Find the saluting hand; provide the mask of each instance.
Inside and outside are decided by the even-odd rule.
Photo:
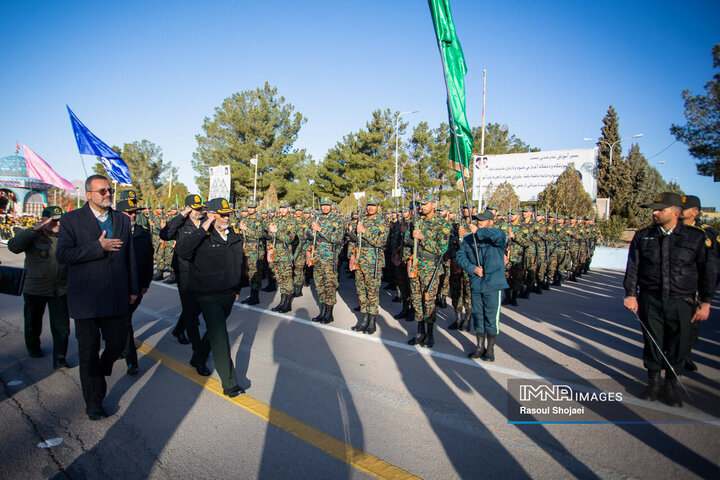
[[[212,225],[214,221],[215,220],[208,217],[202,224],[201,226],[204,230],[209,231],[209,230]]]
[[[108,252],[112,252],[117,251],[122,247],[123,242],[118,239],[106,238],[107,233],[104,229],[99,239],[99,241],[104,251]]]
[[[33,231],[38,232],[42,230],[47,225],[52,221],[52,218],[48,217],[46,217],[42,222],[38,223],[35,224],[32,228]]]
[[[185,206],[185,208],[180,212],[182,216],[187,217],[192,210],[192,208],[188,205],[189,206]]]

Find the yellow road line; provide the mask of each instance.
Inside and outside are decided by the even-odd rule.
[[[415,479],[419,478],[397,467],[307,424],[292,416],[284,413],[246,394],[231,398],[225,396],[220,382],[212,377],[203,377],[197,374],[194,368],[154,348],[146,343],[142,343],[136,350],[214,393],[272,424],[354,467],[375,477],[392,480],[401,479]]]

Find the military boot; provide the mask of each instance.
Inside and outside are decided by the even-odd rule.
[[[169,276],[164,282],[166,284],[173,284],[177,283],[176,277],[174,272],[175,271],[171,272]]]
[[[543,294],[542,288],[541,287],[541,283],[540,281],[536,281],[533,290],[533,292],[537,294]]]
[[[484,356],[486,351],[485,344],[485,337],[486,337],[485,333],[476,333],[477,345],[476,349],[473,350],[467,357],[472,358],[476,359]]]
[[[529,287],[525,286],[523,286],[518,296],[518,297],[523,299],[527,299],[529,298],[530,292]]]
[[[363,331],[364,334],[374,334],[376,330],[376,315],[369,314],[369,321],[367,326]]]
[[[422,347],[428,348],[432,348],[434,344],[434,333],[433,335],[434,327],[434,323],[428,323],[427,326],[427,334],[425,339],[421,344]]]
[[[436,305],[440,308],[445,308],[447,307],[447,303],[445,295],[443,295],[440,293],[438,293],[436,299]]]
[[[691,372],[696,372],[698,369],[697,365],[696,365],[692,359],[690,354],[689,353],[685,360],[684,366],[684,370]]]
[[[504,288],[504,297],[502,303],[502,305],[509,305],[511,302],[512,291],[510,288],[506,288],[505,290]]]
[[[351,327],[352,330],[357,331],[364,331],[367,327],[369,323],[369,319],[370,315],[368,313],[364,313],[362,317],[363,318],[358,319],[358,321],[355,325]]]
[[[278,311],[280,313],[286,313],[291,311],[292,307],[292,303],[294,296],[291,294],[289,294],[285,296],[286,300],[285,302]]]
[[[245,303],[248,305],[255,305],[259,303],[259,290],[257,289],[251,289],[249,300]]]
[[[408,309],[408,313],[405,319],[406,322],[410,322],[415,321],[415,312],[414,308],[410,307]]]
[[[403,303],[402,309],[398,314],[394,315],[395,320],[396,319],[400,319],[408,317],[409,305],[410,304],[409,300],[405,300],[401,303]]]
[[[682,407],[683,405],[682,401],[679,396],[676,388],[677,384],[677,380],[671,373],[666,371],[665,380],[660,395],[662,401],[666,404],[673,407]]]
[[[556,273],[552,282],[552,285],[555,286],[561,286],[562,282],[562,276],[558,273]]]
[[[270,310],[275,311],[277,311],[276,312],[281,310],[285,304],[287,295],[283,294],[281,294],[281,298],[278,304]]]
[[[408,344],[412,345],[416,345],[421,344],[426,340],[426,335],[425,322],[419,321],[417,324],[417,334],[413,338],[408,341]]]
[[[155,274],[152,278],[153,281],[159,281],[163,279],[164,271],[162,270],[157,270]]]
[[[267,284],[266,287],[262,288],[262,291],[267,292],[273,292],[277,291],[277,283],[275,279],[269,279]]]
[[[472,313],[471,309],[466,309],[464,317],[460,330],[468,331],[469,333],[472,320]]]
[[[328,324],[333,322],[334,320],[333,313],[334,305],[326,305],[326,309],[325,314],[319,321],[324,324]]]
[[[302,285],[297,285],[294,287],[294,291],[293,295],[295,298],[300,297],[303,295],[302,289]]]
[[[550,282],[549,278],[545,278],[542,282],[541,284],[541,288],[544,290],[550,290]]]
[[[316,322],[318,322],[324,318],[326,311],[328,307],[325,303],[320,303],[320,310],[318,315],[317,316],[312,318],[311,321]]]
[[[648,370],[648,385],[646,389],[641,393],[639,397],[644,400],[652,401],[656,401],[661,387],[660,380],[661,376],[661,372],[653,370]]]
[[[519,291],[517,290],[512,290],[511,300],[510,304],[513,306],[518,306],[517,300]]]
[[[462,307],[457,307],[454,309],[455,313],[455,321],[451,324],[448,326],[448,330],[456,330],[460,329],[463,322],[464,318],[462,311]]]
[[[487,347],[484,353],[481,357],[482,361],[495,362],[494,349],[497,335],[487,334]]]

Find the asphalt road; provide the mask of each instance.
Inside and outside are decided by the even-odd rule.
[[[231,400],[221,395],[215,375],[205,380],[186,364],[191,354],[189,346],[180,345],[170,333],[181,308],[176,289],[155,282],[133,319],[140,352],[140,375],[128,377],[124,361],[118,361],[108,383],[107,420],[91,422],[85,417],[78,376],[76,341],[71,337],[68,370],[52,371],[51,340],[47,322],[42,337],[45,359],[28,358],[23,344],[22,298],[0,295],[0,479],[70,478],[137,479],[332,478],[574,478],[718,478],[720,458],[720,297],[714,302],[710,321],[704,324],[694,357],[701,370],[682,378],[692,397],[682,409],[637,400],[646,378],[641,359],[642,339],[636,319],[622,308],[621,271],[597,270],[583,276],[580,281],[525,300],[517,307],[503,310],[494,364],[466,358],[474,343],[474,334],[444,329],[453,319],[452,308],[441,309],[435,347],[429,350],[405,344],[415,325],[392,317],[400,308],[389,290],[381,290],[381,317],[375,336],[352,332],[357,301],[353,283],[343,272],[334,323],[324,326],[308,321],[318,312],[313,288],[307,287],[288,315],[271,312],[280,294],[261,293],[260,309],[237,304],[227,323],[238,377],[247,394]],[[508,411],[517,405],[508,401],[508,382],[540,378],[580,390],[621,392],[623,400],[609,410],[590,410],[598,424],[509,424]],[[21,265],[22,259],[0,245],[0,260],[5,265]],[[50,448],[39,448],[41,442],[58,443]]]

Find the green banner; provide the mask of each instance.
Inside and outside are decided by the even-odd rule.
[[[448,106],[451,129],[454,123],[455,131],[451,136],[451,142],[449,156],[450,167],[456,170],[458,180],[460,180],[461,164],[467,177],[470,173],[470,166],[473,144],[473,137],[466,116],[464,79],[467,69],[461,45],[457,37],[450,7],[449,0],[428,0],[439,48],[442,56],[448,93]]]

